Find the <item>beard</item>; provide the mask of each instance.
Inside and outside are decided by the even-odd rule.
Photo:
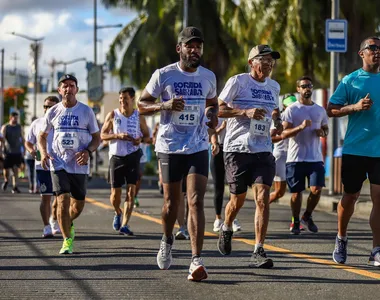
[[[193,60],[191,57],[187,57],[185,54],[181,53],[180,56],[181,59],[184,64],[187,68],[196,68],[200,65],[201,61],[200,57],[199,56],[197,60]]]
[[[303,94],[303,98],[307,99],[311,98],[312,94],[311,92],[306,92]]]

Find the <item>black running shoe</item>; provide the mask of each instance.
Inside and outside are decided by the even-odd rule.
[[[2,190],[5,191],[6,191],[8,183],[6,180],[2,185]]]
[[[233,231],[232,230],[228,230],[224,231],[223,228],[223,224],[220,228],[219,233],[219,238],[217,244],[218,249],[221,254],[224,255],[230,255],[231,251],[232,251],[231,246],[231,240],[233,235]]]
[[[261,268],[268,269],[273,267],[273,261],[267,257],[263,247],[259,247],[255,252],[254,251],[250,259],[249,267],[254,268]]]
[[[315,224],[311,216],[308,218],[307,219],[303,216],[302,215],[301,222],[304,226],[309,232],[316,233],[318,232],[318,228]]]
[[[15,187],[12,189],[12,193],[14,194],[18,193],[17,194],[22,192],[17,188],[19,187]]]

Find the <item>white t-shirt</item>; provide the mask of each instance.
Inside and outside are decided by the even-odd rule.
[[[45,117],[41,117],[35,120],[34,120],[30,126],[26,141],[30,143],[35,144],[35,149],[39,148],[37,146],[38,136],[41,131],[43,131],[43,129],[45,122]],[[50,131],[47,137],[47,150],[49,154],[51,153],[51,149],[53,141],[53,134],[54,136],[53,130],[50,130]],[[41,162],[36,159],[35,160],[35,166],[36,170],[44,170],[41,165]]]
[[[270,130],[272,118],[271,115],[274,109],[278,108],[280,88],[279,83],[267,77],[264,82],[259,82],[254,80],[249,73],[244,73],[233,76],[229,79],[219,97],[222,100],[227,103],[228,107],[239,109],[264,108],[267,112],[265,119],[260,121],[241,116],[227,119],[227,127],[223,150],[225,152],[239,152],[249,153],[272,152],[272,143],[270,135]]]
[[[45,118],[46,122],[42,128],[42,132],[49,133],[51,129],[54,129],[54,133],[51,154],[54,158],[50,162],[50,167],[51,171],[64,170],[69,173],[78,174],[89,174],[90,161],[87,165],[82,166],[78,165],[75,157],[75,153],[82,151],[87,148],[92,139],[92,134],[99,132],[98,124],[92,109],[86,105],[78,101],[74,107],[68,108],[64,107],[61,102],[51,108],[47,113]]]
[[[142,133],[140,127],[140,122],[138,110],[134,110],[131,116],[127,117],[122,114],[119,109],[115,109],[114,112],[113,127],[113,131],[115,134],[122,133],[126,133],[136,139],[137,138],[142,137]],[[125,156],[137,151],[139,149],[139,145],[135,145],[130,141],[116,139],[112,139],[109,144],[109,156],[115,155],[118,156]]]
[[[288,147],[289,143],[289,139],[284,139],[276,143],[274,143],[273,151],[273,155],[276,157],[282,156],[283,155],[287,155]],[[284,110],[281,114],[281,118],[283,121],[284,117],[284,112],[285,114]],[[273,125],[272,128],[275,128]]]
[[[224,144],[224,140],[226,135],[226,128],[225,128],[219,132],[218,135],[218,143],[222,145]],[[224,121],[228,121],[224,118],[218,118],[218,123],[217,128],[221,126],[223,122]]]
[[[324,108],[314,103],[313,105],[306,105],[296,102],[285,110],[283,121],[291,123],[295,127],[301,125],[304,120],[311,120],[313,124],[309,127],[306,127],[303,131],[299,132],[296,136],[289,138],[289,144],[287,158],[287,162],[319,162],[323,161],[320,138],[316,134],[315,130],[320,128],[324,125],[328,125],[328,119],[327,114]]]
[[[202,151],[208,149],[208,136],[206,122],[208,121],[205,114],[206,99],[213,99],[216,95],[216,78],[213,72],[201,66],[197,68],[196,72],[190,73],[184,71],[179,67],[179,63],[175,63],[155,71],[146,87],[146,91],[155,98],[161,97],[161,101],[164,102],[176,97],[183,96],[185,103],[185,110],[181,112],[165,111],[161,111],[160,122],[155,148],[157,152],[172,154],[190,154]]]
[[[140,147],[142,151],[142,155],[143,154],[140,159],[140,163],[147,163],[148,161],[148,150],[150,146],[150,144],[144,143],[140,143]],[[152,131],[149,127],[149,135],[151,139],[152,137]]]

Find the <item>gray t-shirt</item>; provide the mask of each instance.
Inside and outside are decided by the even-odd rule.
[[[301,125],[304,120],[311,120],[313,124],[309,127],[306,127],[303,131],[299,132],[296,136],[289,138],[289,144],[287,158],[287,162],[319,162],[323,160],[320,137],[318,137],[315,131],[323,126],[328,124],[328,119],[327,114],[324,108],[314,103],[311,105],[306,105],[296,102],[285,110],[283,121],[291,123],[295,127]]]

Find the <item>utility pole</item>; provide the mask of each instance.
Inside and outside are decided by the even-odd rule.
[[[13,71],[15,75],[17,71],[17,60],[21,59],[20,58],[19,56],[18,58],[16,51],[13,56],[10,57],[10,59],[14,61],[14,69]]]
[[[334,194],[335,169],[334,162],[334,152],[338,145],[338,122],[337,118],[329,118],[329,125],[331,134],[329,134],[328,139],[328,155],[330,158],[330,166],[329,171],[330,175],[329,182],[329,194],[332,195]],[[338,83],[339,65],[339,52],[330,52],[330,96],[332,95],[337,87]],[[339,0],[331,0],[332,5],[331,14],[331,19],[339,19],[339,15],[340,5]]]
[[[186,28],[188,25],[188,0],[184,0],[183,18],[183,28]]]
[[[94,45],[94,64],[96,67],[97,63],[97,0],[94,0],[94,37],[93,41]]]
[[[4,51],[5,53],[4,49],[5,48],[1,49],[1,82],[0,107],[0,124],[1,126],[4,122]]]

